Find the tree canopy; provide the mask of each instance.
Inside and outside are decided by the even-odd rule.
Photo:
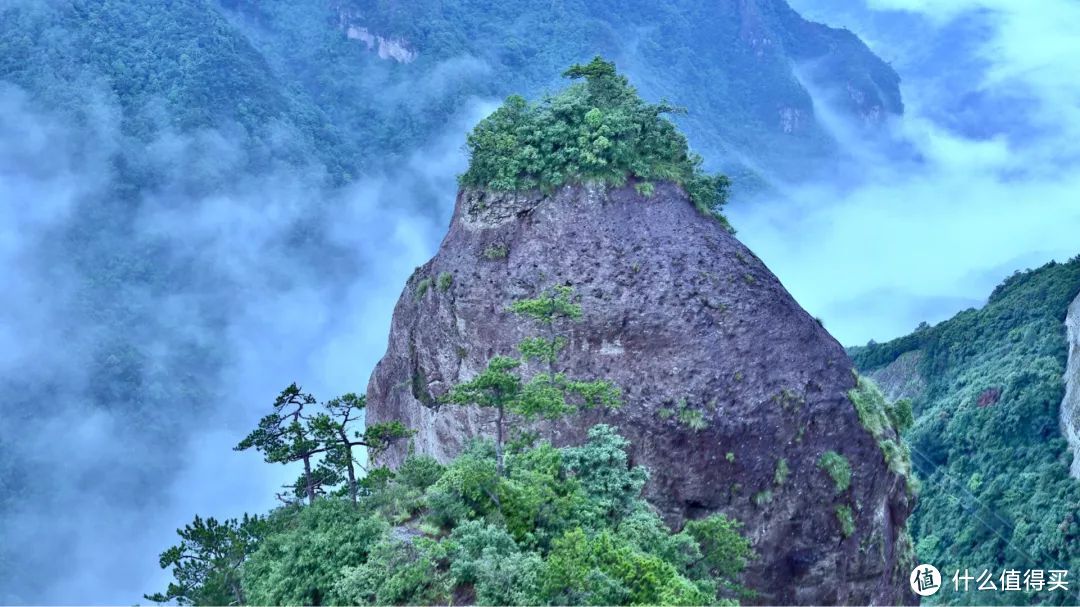
[[[518,95],[509,97],[501,107],[478,124],[467,140],[470,162],[468,170],[460,178],[461,185],[506,190],[539,189],[546,192],[573,181],[596,181],[620,186],[633,178],[640,194],[651,195],[655,181],[671,181],[683,187],[697,208],[727,223],[721,213],[730,183],[726,176],[705,174],[701,157],[691,152],[686,139],[664,115],[681,110],[665,103],[651,104],[641,99],[625,77],[617,72],[614,64],[597,56],[588,64],[571,66],[563,75],[577,82],[558,93],[531,104]]]

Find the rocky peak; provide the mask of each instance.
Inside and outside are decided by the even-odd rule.
[[[412,275],[395,309],[387,352],[376,368],[368,385],[369,421],[400,420],[418,431],[411,445],[389,450],[381,462],[396,467],[412,449],[447,461],[472,436],[490,433],[477,410],[436,407],[437,399],[454,384],[472,378],[493,355],[510,355],[531,327],[505,310],[509,303],[554,285],[570,285],[581,298],[584,318],[573,326],[560,363],[572,376],[610,380],[622,388],[625,405],[619,410],[587,412],[566,421],[537,428],[557,445],[583,442],[588,427],[599,422],[614,424],[632,443],[631,459],[652,471],[645,495],[673,525],[719,511],[740,520],[758,555],[748,568],[744,582],[766,603],[911,603],[906,581],[910,545],[903,527],[912,506],[903,476],[887,468],[876,438],[864,426],[848,394],[856,385],[851,363],[841,346],[795,302],[767,267],[718,222],[695,209],[681,187],[662,182],[645,198],[631,184],[621,187],[570,184],[550,193],[508,193],[468,188],[459,193],[450,228],[436,256]],[[841,489],[822,464],[822,456],[832,450],[851,466],[851,485]]]

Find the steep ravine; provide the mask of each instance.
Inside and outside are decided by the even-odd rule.
[[[1062,431],[1073,452],[1073,461],[1070,467],[1070,474],[1075,478],[1080,478],[1080,294],[1073,301],[1069,307],[1066,319],[1067,338],[1069,346],[1068,360],[1064,377],[1066,386],[1066,392],[1061,405],[1061,421]]]
[[[494,354],[508,354],[532,328],[505,310],[508,303],[555,284],[570,284],[580,296],[585,317],[573,327],[561,364],[572,376],[607,379],[622,387],[625,404],[618,412],[589,413],[541,432],[558,444],[580,443],[592,423],[612,423],[632,442],[632,460],[652,471],[645,495],[673,525],[719,510],[742,521],[757,553],[744,578],[763,603],[910,603],[906,580],[908,551],[898,545],[912,504],[902,477],[887,468],[875,439],[864,428],[847,394],[855,385],[851,362],[840,345],[794,301],[763,263],[714,220],[696,211],[679,187],[660,183],[651,197],[643,199],[632,187],[566,186],[549,196],[465,190],[459,194],[450,229],[436,256],[411,277],[395,309],[387,351],[367,386],[371,422],[399,419],[419,431],[410,445],[391,450],[382,459],[393,467],[405,459],[408,448],[446,460],[471,436],[490,433],[476,411],[432,406],[451,385],[474,376]],[[852,486],[839,494],[818,461],[830,449],[846,457],[852,468]],[[854,532],[845,536],[838,521],[837,506],[853,508]]]

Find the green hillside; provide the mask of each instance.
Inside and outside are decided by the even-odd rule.
[[[995,289],[983,309],[968,309],[949,320],[886,343],[850,349],[860,371],[873,374],[886,368],[903,355],[919,357],[915,370],[925,382],[925,389],[914,395],[915,424],[907,436],[923,490],[910,524],[920,561],[936,565],[950,588],[929,600],[954,604],[1076,603],[1076,590],[1021,594],[1013,592],[950,593],[953,571],[969,568],[976,577],[987,568],[997,577],[1006,569],[1080,570],[1080,483],[1067,475],[1071,456],[1057,424],[1067,355],[1064,321],[1068,305],[1080,290],[1080,260],[1080,256],[1065,263],[1050,263],[1038,269],[1015,274]],[[893,382],[903,383],[905,378],[893,376]]]

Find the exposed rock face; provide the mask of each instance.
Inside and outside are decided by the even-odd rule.
[[[912,350],[901,355],[893,362],[885,366],[866,373],[879,386],[883,393],[890,402],[905,398],[916,400],[926,391],[926,380],[922,377],[919,367],[924,356],[921,350]]]
[[[1066,322],[1069,350],[1068,359],[1065,376],[1066,388],[1066,393],[1060,408],[1060,419],[1063,433],[1073,451],[1074,459],[1070,469],[1070,474],[1075,478],[1080,478],[1080,294],[1073,301],[1069,307]]]
[[[579,443],[594,422],[613,423],[632,443],[632,460],[652,472],[645,494],[674,526],[719,510],[742,521],[759,557],[748,568],[745,581],[765,603],[911,603],[906,555],[897,543],[912,505],[902,478],[888,470],[876,442],[862,426],[846,393],[855,385],[851,363],[841,346],[794,301],[761,261],[713,220],[698,213],[678,187],[660,183],[651,198],[641,198],[632,187],[572,186],[550,196],[498,194],[466,190],[459,195],[451,227],[437,255],[412,276],[395,310],[387,353],[377,367],[368,386],[369,419],[374,422],[399,419],[419,431],[413,448],[444,460],[453,456],[469,436],[490,433],[477,411],[430,407],[452,384],[472,377],[496,354],[514,355],[520,338],[536,333],[535,326],[505,311],[507,304],[556,284],[570,284],[581,297],[584,319],[573,325],[560,364],[572,377],[610,379],[624,391],[624,407],[614,412],[590,412],[542,431],[557,444]],[[843,454],[852,465],[852,490],[840,496],[817,460],[829,449]],[[855,532],[844,538],[835,510],[843,503],[854,509]],[[393,467],[407,454],[404,445],[383,457]],[[790,472],[777,482],[781,458]],[[699,413],[705,424],[691,423]]]

